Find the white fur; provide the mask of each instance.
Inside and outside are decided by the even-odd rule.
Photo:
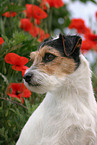
[[[97,145],[97,105],[94,97],[91,80],[91,72],[89,68],[89,65],[87,61],[84,57],[85,56],[80,55],[81,63],[79,67],[75,72],[70,75],[67,75],[63,78],[59,78],[55,76],[50,76],[41,72],[37,71],[33,74],[37,74],[35,76],[35,80],[40,82],[42,85],[40,88],[30,87],[25,83],[27,87],[33,91],[41,93],[47,92],[46,96],[42,103],[40,105],[31,116],[24,127],[22,131],[19,139],[16,145]],[[32,68],[31,68],[26,71],[29,72],[33,71]]]

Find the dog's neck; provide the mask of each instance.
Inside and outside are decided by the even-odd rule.
[[[91,80],[91,72],[89,68],[89,65],[86,59],[81,55],[80,58],[81,59],[81,63],[78,69],[72,74],[67,76],[64,82],[64,85],[61,87],[56,89],[55,91],[51,92],[50,92],[52,96],[53,96],[55,100],[60,101],[68,102],[72,102],[72,105],[74,102],[74,105],[78,103],[79,106],[79,102],[81,102],[86,105],[89,106],[87,105],[91,106],[91,102],[95,104],[95,100],[94,96],[93,91]]]

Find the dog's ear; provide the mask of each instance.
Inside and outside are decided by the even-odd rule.
[[[78,53],[77,52],[79,53],[82,41],[81,37],[76,35],[72,36],[66,36],[62,34],[60,34],[59,37],[59,39],[61,39],[63,44],[64,52],[66,56],[70,56],[74,53]]]

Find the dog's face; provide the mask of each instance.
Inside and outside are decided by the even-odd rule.
[[[34,92],[41,93],[43,93],[57,89],[62,86],[65,80],[66,76],[72,73],[76,70],[80,63],[79,54],[80,47],[81,43],[81,38],[78,36],[63,36],[61,33],[58,39],[47,40],[41,44],[39,49],[35,52],[31,52],[30,57],[32,61],[33,62],[31,67],[27,70],[24,76],[24,83],[27,87],[29,89]]]

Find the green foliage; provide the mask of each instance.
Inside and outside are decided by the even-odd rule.
[[[17,53],[18,54],[22,54],[22,56],[24,55],[29,56],[29,55],[32,50],[36,50],[36,49],[39,44],[35,38],[33,39],[34,38],[30,35],[28,34],[30,33],[24,33],[23,31],[19,32],[17,31],[13,33],[11,38],[9,39],[7,36],[3,35],[1,36],[4,38],[5,42],[2,47],[1,50],[0,55],[1,53],[1,57],[0,58],[5,56],[8,52],[12,52],[12,51]]]
[[[12,70],[11,65],[6,63],[4,60],[5,55],[10,52],[13,52],[21,56],[26,56],[28,59],[31,51],[35,51],[39,45],[39,43],[36,38],[34,38],[27,32],[22,31],[19,26],[20,24],[20,19],[24,17],[24,15],[20,12],[25,9],[25,2],[22,2],[18,1],[13,5],[10,3],[14,1],[9,2],[9,0],[0,0],[0,34],[4,40],[5,43],[0,48],[0,96],[0,145],[15,145],[16,142],[22,129],[29,117],[32,113],[37,107],[43,99],[43,96],[37,95],[34,93],[32,93],[31,97],[27,99],[25,99],[24,104],[20,104],[22,103],[16,98],[10,98],[7,94],[7,90],[10,83],[15,82],[15,83],[22,82],[22,73],[14,70]],[[17,12],[17,14],[14,18],[10,17],[11,18],[2,17],[2,14],[7,11],[13,11]],[[31,62],[30,62],[26,65],[29,66],[31,65]],[[21,4],[23,5],[18,5]]]
[[[2,119],[0,121],[0,145],[8,144],[10,145],[14,145],[16,141],[17,140],[21,130],[29,117],[34,110],[36,109],[39,104],[31,105],[27,99],[25,102],[25,104],[22,104],[14,100],[14,101],[11,99],[6,98],[2,98],[0,110],[0,115]]]
[[[55,8],[52,9],[52,14],[53,18],[51,19],[53,19],[52,28],[53,32],[55,28],[61,29],[60,30],[62,33],[64,31],[64,27],[67,27],[70,23],[70,17],[69,19],[70,14],[68,10],[66,5],[64,5],[64,6],[59,8],[59,11]],[[59,12],[60,10],[60,14]]]
[[[48,17],[49,17],[48,22],[48,27],[49,33],[50,31],[52,35],[55,29],[59,29],[61,33],[62,32],[64,31],[64,27],[67,27],[70,23],[70,17],[69,19],[70,14],[67,8],[67,5],[62,6],[64,7],[57,8],[59,9],[53,8],[51,9],[49,14]]]
[[[18,13],[19,12],[24,10],[25,8],[25,7],[17,5],[16,4],[10,5],[8,1],[3,1],[0,6],[0,14],[2,17],[2,14],[8,11],[13,11]],[[5,8],[6,4],[7,6],[5,10]]]

